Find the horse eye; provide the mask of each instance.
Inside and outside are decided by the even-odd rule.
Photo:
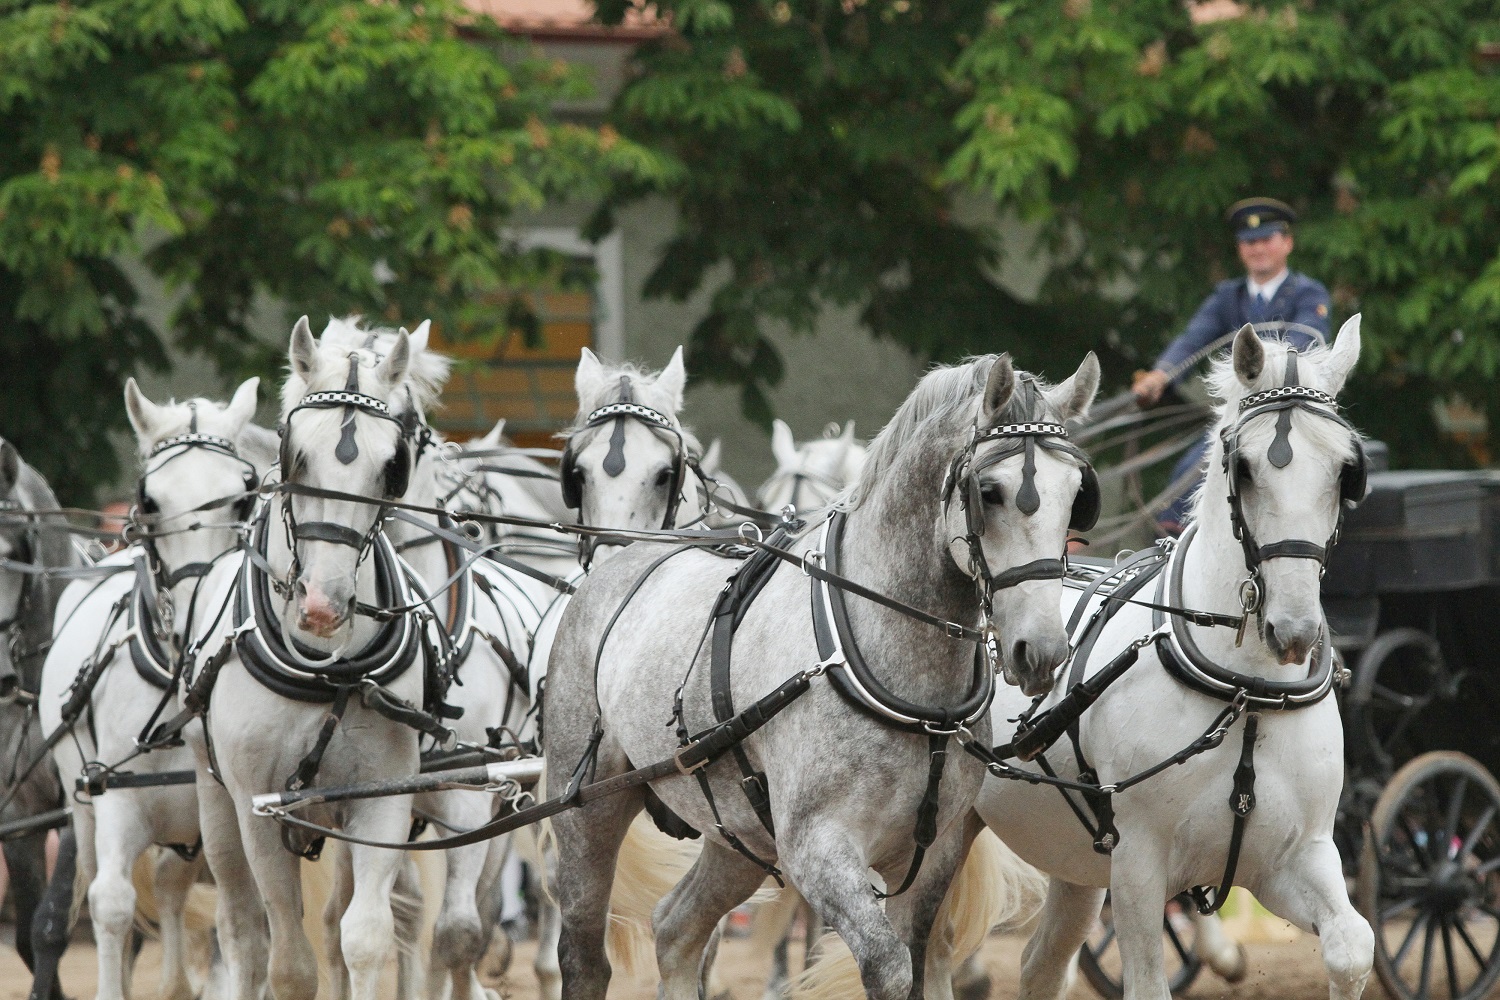
[[[1004,501],[1004,493],[1002,487],[997,483],[987,483],[981,487],[980,494],[981,498],[986,505],[997,506],[1003,505]]]
[[[1237,477],[1242,484],[1251,484],[1254,480],[1248,462],[1244,459],[1238,459],[1236,469]]]
[[[671,479],[671,470],[667,468],[660,469],[655,478],[655,485],[659,487],[664,487],[668,485]]]

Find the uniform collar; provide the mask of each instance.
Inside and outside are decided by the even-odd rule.
[[[1247,275],[1246,279],[1248,294],[1252,297],[1260,293],[1268,303],[1272,300],[1281,286],[1290,276],[1290,268],[1284,268],[1279,274],[1263,284],[1258,284]]]

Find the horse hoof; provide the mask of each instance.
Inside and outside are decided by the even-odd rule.
[[[1215,972],[1227,983],[1232,984],[1238,983],[1246,977],[1248,969],[1248,958],[1246,950],[1243,944],[1235,943],[1234,961],[1214,965]]]
[[[980,975],[979,977],[960,984],[956,983],[954,992],[955,1000],[988,1000],[991,994],[992,983],[990,978],[986,975]]]

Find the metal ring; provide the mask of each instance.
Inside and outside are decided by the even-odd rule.
[[[811,577],[811,574],[808,569],[809,559],[815,559],[820,562],[824,559],[824,553],[820,550],[808,550],[802,555],[801,562],[801,570],[804,576]]]
[[[741,524],[738,534],[741,540],[747,542],[752,542],[748,532],[753,530],[754,534],[753,543],[758,544],[763,543],[763,533],[758,525],[750,521],[746,521]]]

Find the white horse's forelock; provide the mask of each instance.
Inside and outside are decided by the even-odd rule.
[[[189,400],[178,401],[174,398],[162,403],[155,404],[153,434],[149,440],[143,440],[137,435],[138,452],[142,458],[146,458],[154,447],[161,441],[189,432],[192,427],[195,413],[193,406],[196,404],[197,429],[200,433],[224,436],[224,427],[218,418],[224,415],[228,409],[228,403],[197,397]]]
[[[375,338],[372,351],[384,357],[394,345],[398,330],[387,327],[366,327],[359,316],[332,318],[318,340],[320,362],[316,384],[309,384],[294,371],[289,371],[282,393],[283,415],[309,392],[342,389],[347,375],[346,361],[351,351],[364,349],[371,336]],[[451,368],[451,358],[429,349],[413,349],[404,383],[411,390],[413,402],[424,414],[437,405]]]

